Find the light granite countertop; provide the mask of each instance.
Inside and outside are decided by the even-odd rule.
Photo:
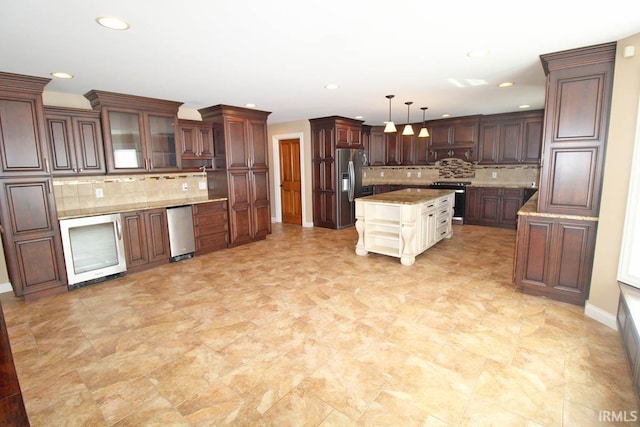
[[[77,209],[57,212],[59,220],[91,216],[118,213],[129,212],[143,210],[189,205],[227,200],[226,196],[217,198],[202,198],[186,200],[177,199],[173,200],[139,203],[119,205],[115,205]]]
[[[434,182],[458,182],[462,181],[471,182],[467,187],[475,187],[496,188],[533,189],[537,191],[538,187],[533,187],[529,184],[523,183],[506,183],[484,182],[479,182],[467,181],[464,179],[458,179],[454,180],[445,180],[429,181],[409,183],[391,183],[384,181],[375,182],[367,184],[368,186],[396,185],[422,187],[428,187]]]
[[[454,190],[434,189],[409,188],[400,190],[362,197],[354,199],[357,201],[384,203],[395,204],[417,204],[426,202],[430,200],[449,195],[454,193]]]
[[[538,193],[536,192],[522,207],[518,212],[518,215],[534,216],[541,217],[553,218],[568,219],[579,220],[594,221],[598,221],[598,217],[581,216],[566,214],[546,213],[537,211]]]
[[[537,191],[539,187],[532,187],[531,185],[521,184],[504,184],[496,183],[476,182],[466,186],[469,187],[473,187],[496,188],[505,188],[522,189],[520,188],[527,189],[532,189]]]

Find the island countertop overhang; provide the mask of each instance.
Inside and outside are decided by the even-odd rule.
[[[373,202],[395,204],[408,204],[408,205],[424,203],[431,200],[454,193],[454,190],[436,189],[409,188],[395,191],[356,198],[355,201]]]

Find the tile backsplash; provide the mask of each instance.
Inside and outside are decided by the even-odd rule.
[[[437,180],[468,181],[475,185],[503,185],[528,187],[537,186],[539,182],[540,165],[482,165],[461,161],[465,164],[459,164],[455,162],[448,162],[444,164],[424,166],[371,166],[363,168],[363,185],[399,184],[404,185],[427,185]],[[460,165],[460,169],[455,168]]]
[[[201,173],[195,172],[193,173],[126,175],[120,176],[112,175],[54,178],[53,185],[57,210],[59,212],[74,210],[82,208],[89,208],[113,206],[181,200],[190,201],[208,198],[207,183],[207,177]],[[200,183],[204,183],[204,189],[200,189]],[[103,197],[96,197],[101,192]]]
[[[439,172],[439,178],[445,180],[454,179],[459,180],[463,180],[467,178],[473,178],[475,175],[475,164],[461,159],[453,158],[449,158],[438,161],[437,164]]]

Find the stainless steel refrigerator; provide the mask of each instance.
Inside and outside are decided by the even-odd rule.
[[[364,150],[356,149],[340,148],[336,150],[337,183],[336,187],[337,191],[336,199],[337,213],[337,229],[349,227],[355,225],[355,204],[354,199],[362,195],[362,167],[366,165],[366,156]]]

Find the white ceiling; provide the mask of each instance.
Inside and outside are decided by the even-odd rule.
[[[428,106],[427,119],[440,118],[445,112],[455,116],[516,111],[521,103],[543,108],[545,77],[538,57],[542,54],[614,41],[640,32],[640,2],[627,0],[514,2],[500,0],[440,2],[421,0],[372,1],[340,0],[307,1],[303,0],[56,0],[0,0],[0,71],[47,77],[54,71],[65,71],[76,76],[71,80],[54,79],[45,90],[82,95],[92,89],[132,94],[184,102],[184,107],[196,109],[221,103],[242,106],[252,102],[259,109],[273,112],[268,121],[272,123],[332,115],[363,116],[366,124],[381,125],[388,115],[387,93],[397,95],[392,102],[393,120],[402,124],[407,118],[406,101],[413,101],[410,121],[422,121],[420,106]],[[119,16],[132,25],[128,31],[110,31],[96,24],[96,16]],[[475,48],[490,48],[490,56],[472,59],[465,54]],[[497,88],[498,83],[507,80],[515,82],[512,88]],[[336,91],[323,88],[327,82],[341,85]],[[453,85],[451,78],[463,86]]]

